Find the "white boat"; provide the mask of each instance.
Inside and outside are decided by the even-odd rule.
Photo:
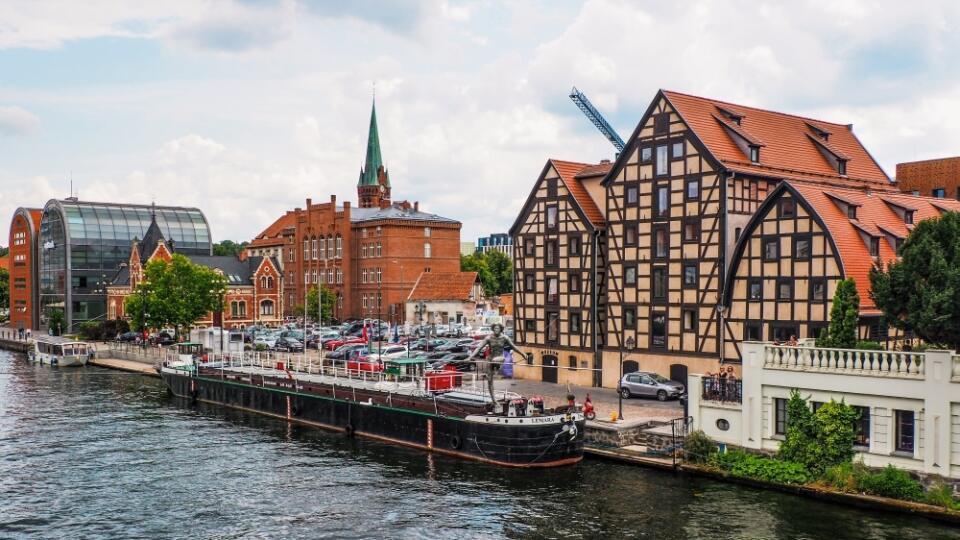
[[[65,367],[72,366],[82,366],[87,363],[91,349],[88,343],[59,336],[38,335],[34,337],[34,343],[30,355],[32,361],[48,365]]]

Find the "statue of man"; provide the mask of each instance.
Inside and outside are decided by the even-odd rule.
[[[505,346],[509,344],[512,350],[518,351],[518,347],[510,338],[503,334],[504,326],[498,323],[491,326],[492,334],[486,337],[467,359],[467,361],[472,361],[476,355],[486,348],[489,352],[486,361],[477,362],[477,372],[482,374],[487,380],[488,390],[492,400],[496,403],[494,396],[494,372],[503,360]]]

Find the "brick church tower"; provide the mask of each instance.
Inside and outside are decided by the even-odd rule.
[[[391,190],[388,172],[382,162],[376,117],[375,102],[372,108],[365,163],[360,173],[357,187],[359,204],[359,208],[375,208],[385,206],[389,206],[391,197]]]

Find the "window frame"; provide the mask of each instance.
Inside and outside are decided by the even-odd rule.
[[[651,281],[650,288],[650,296],[651,302],[655,302],[659,303],[666,302],[669,297],[669,270],[668,266],[656,266],[651,269],[650,277]],[[662,287],[657,287],[658,277],[660,277],[662,281]],[[658,295],[658,289],[662,290],[662,294]]]
[[[684,289],[694,289],[698,288],[699,282],[699,264],[695,262],[684,262],[683,267],[682,284]],[[688,270],[693,268],[693,275],[692,282],[688,282]]]
[[[653,184],[651,205],[653,217],[655,219],[660,219],[669,218],[671,211],[671,195],[670,184],[665,182],[661,182]],[[660,195],[662,191],[666,193],[665,207],[661,207]]]
[[[573,293],[582,293],[582,278],[579,271],[575,271],[568,274],[568,292]]]
[[[782,278],[777,278],[776,302],[790,302],[794,300],[795,296],[795,282],[793,278]],[[789,295],[786,299],[781,295],[784,285],[789,286]]]
[[[553,239],[545,241],[545,257],[544,255],[545,267],[554,268],[559,266],[559,244],[557,240]]]
[[[624,306],[622,316],[622,321],[624,330],[636,330],[637,324],[636,312],[636,308],[632,306]]]
[[[638,241],[639,231],[638,225],[634,223],[624,224],[624,246],[634,246],[638,245]]]
[[[547,204],[544,211],[545,213],[545,228],[548,230],[554,230],[558,228],[559,216],[559,205],[555,204]],[[551,214],[553,219],[551,224]]]
[[[559,276],[554,275],[546,277],[545,284],[545,302],[549,305],[558,305],[560,296],[559,287]],[[551,282],[556,285],[555,293],[551,294],[550,289]]]
[[[582,255],[582,239],[579,234],[572,234],[568,236],[567,252],[569,256],[578,256]]]
[[[859,418],[854,421],[854,448],[869,449],[870,445],[871,413],[871,408],[867,406],[850,405],[856,410],[861,413]]]
[[[682,224],[683,229],[681,235],[682,243],[687,244],[694,244],[699,243],[701,235],[701,223],[699,218],[693,217],[688,217],[683,219]],[[689,237],[688,232],[692,231],[693,235]]]
[[[682,330],[690,332],[696,332],[698,328],[698,311],[694,308],[683,308],[681,312],[681,326]],[[690,317],[690,326],[687,325],[688,314]]]
[[[669,224],[660,224],[658,225],[654,225],[651,229],[651,258],[654,260],[665,260],[670,258],[670,233]],[[658,234],[663,230],[664,239],[664,243],[658,242]],[[661,253],[660,247],[663,247],[662,254]]]
[[[826,302],[828,286],[826,278],[810,278],[808,282],[809,284],[809,301],[814,302]],[[822,295],[819,296],[815,294],[817,287],[822,287]]]
[[[773,435],[785,436],[787,431],[789,419],[788,418],[788,409],[787,405],[788,401],[786,398],[774,398],[773,408],[774,410]]]
[[[793,236],[792,256],[795,261],[804,261],[812,259],[812,235],[808,234],[801,234]],[[799,246],[801,242],[806,242],[807,247],[805,256],[800,256],[799,251]]]
[[[763,326],[761,322],[754,322],[748,321],[744,323],[744,341],[753,341],[758,342],[763,341]]]
[[[637,265],[633,264],[632,266],[628,264],[623,267],[624,268],[623,277],[624,281],[624,285],[629,286],[633,286],[637,285],[637,278],[638,272]],[[632,279],[629,278],[632,273]]]
[[[783,197],[778,202],[778,219],[792,219],[797,216],[796,205],[796,200],[790,197]]]
[[[914,454],[916,446],[916,418],[915,411],[909,410],[894,409],[894,425],[895,429],[894,440],[894,446],[895,452]],[[909,425],[910,431],[909,435],[902,431],[906,425]]]
[[[766,262],[769,261],[778,261],[780,258],[780,237],[776,236],[768,236],[762,236],[762,260]],[[776,247],[774,255],[769,255],[767,247],[769,245],[775,245]]]
[[[525,272],[524,275],[523,287],[523,292],[536,292],[536,281],[534,272]]]
[[[684,186],[684,196],[686,201],[692,201],[700,199],[701,185],[701,179],[698,177],[689,177],[685,179]],[[692,195],[690,193],[690,186],[696,186],[696,193]]]
[[[670,173],[670,165],[669,144],[655,145],[654,158],[654,177],[667,177]]]
[[[631,205],[639,203],[639,185],[628,185],[625,187],[624,196],[625,204]]]
[[[545,338],[545,342],[549,344],[558,344],[560,331],[559,332],[560,320],[559,312],[547,312],[546,315]]]
[[[572,311],[568,313],[568,322],[569,332],[574,333],[582,333],[582,315],[578,312]]]

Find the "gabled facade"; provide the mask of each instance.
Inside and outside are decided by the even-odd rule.
[[[599,367],[599,348],[603,338],[604,305],[594,302],[602,289],[605,272],[605,221],[598,202],[602,202],[601,180],[611,164],[590,165],[550,159],[544,167],[519,216],[510,231],[514,248],[514,326],[516,341],[528,355],[526,362],[517,363],[516,372],[519,377],[583,385],[598,385],[595,368]]]
[[[732,343],[743,338],[743,328],[732,328],[726,289],[736,243],[769,195],[784,181],[834,188],[894,193],[895,186],[852,132],[853,127],[668,91],[659,91],[603,180],[598,206],[605,230],[599,256],[604,262],[604,279],[598,279],[597,304],[605,307],[600,320],[599,358],[595,362],[603,377],[593,383],[614,388],[617,384],[621,351],[625,354],[623,371],[650,370],[684,381],[689,368],[699,372],[716,369],[718,362],[740,360]],[[523,326],[523,309],[544,320],[551,304],[533,295],[525,301],[517,294],[515,312],[518,337]],[[515,255],[518,292],[526,270],[545,266],[545,252],[534,250],[528,258]],[[531,213],[529,199],[517,223],[525,223]],[[514,243],[522,243],[522,232],[516,231]],[[794,267],[783,272],[795,278]],[[542,175],[533,193],[541,189]],[[794,235],[784,230],[772,234]],[[771,308],[751,306],[751,310]]]
[[[944,211],[960,211],[960,201],[857,188],[832,187],[789,180],[773,191],[747,226],[735,251],[727,288],[729,313],[726,323],[733,338],[727,344],[727,357],[739,360],[741,355],[740,341],[786,341],[791,337],[815,339],[828,324],[832,299],[839,279],[854,279],[860,297],[860,339],[895,340],[904,337],[881,324],[881,313],[870,297],[869,269],[876,263],[887,263],[896,259],[899,246],[919,221],[938,217]]]
[[[194,323],[196,327],[214,326],[229,329],[241,329],[254,324],[272,326],[278,325],[283,320],[283,275],[277,258],[256,256],[241,258],[230,256],[196,255],[187,254],[190,261],[214,270],[225,277],[227,285],[223,312],[213,312]],[[169,262],[176,251],[173,243],[166,240],[154,219],[143,240],[133,239],[128,262],[120,270],[107,288],[107,319],[130,318],[124,307],[125,299],[135,292],[137,285],[144,280],[144,269],[149,262],[159,260]]]

